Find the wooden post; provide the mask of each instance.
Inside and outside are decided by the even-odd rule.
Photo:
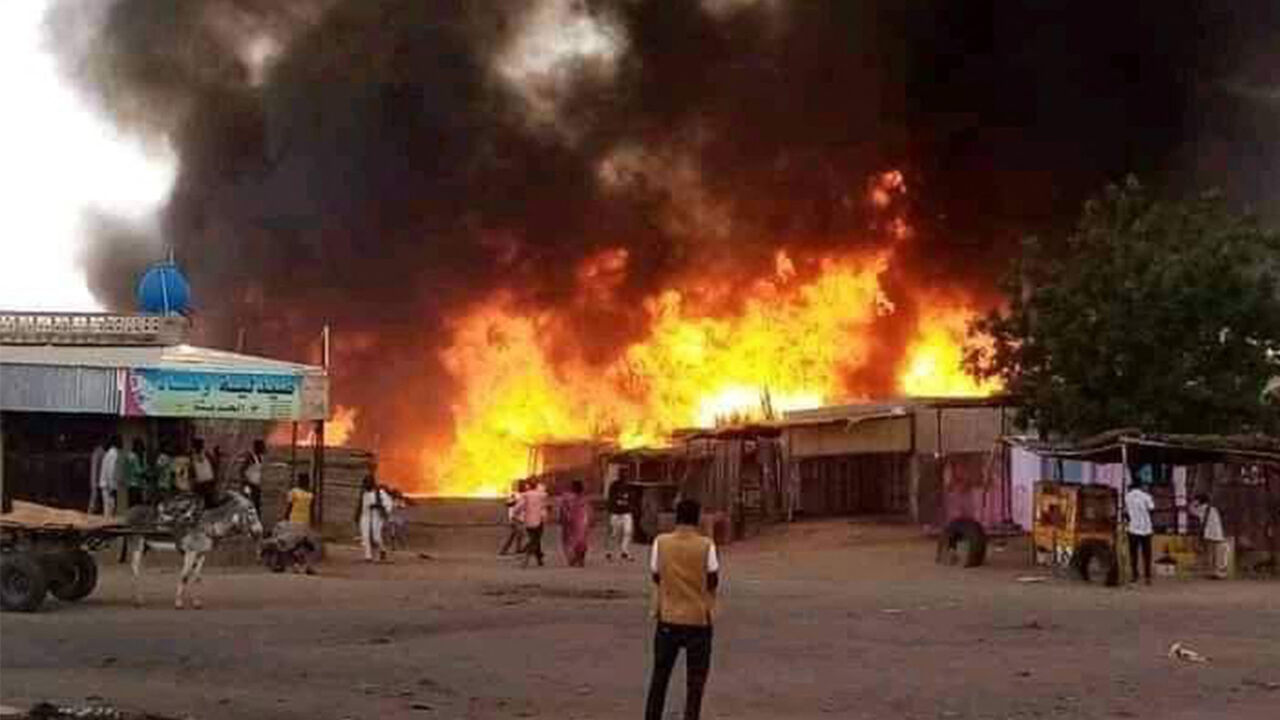
[[[316,420],[314,432],[313,455],[313,481],[315,485],[315,522],[317,527],[323,530],[325,485],[325,419]],[[325,323],[322,334],[322,360],[326,375],[330,367],[331,351],[331,331],[329,325]]]
[[[317,528],[323,528],[324,514],[325,461],[324,420],[315,422],[313,450],[313,482],[315,486],[315,505],[314,522]]]
[[[12,511],[12,500],[9,490],[9,486],[4,480],[4,466],[5,460],[4,443],[3,412],[0,412],[0,512],[8,513]]]
[[[291,489],[296,479],[297,451],[298,437],[298,424],[295,420],[292,424],[289,467],[289,476],[287,486]]]
[[[1128,557],[1127,543],[1123,542],[1127,533],[1127,522],[1124,516],[1125,499],[1130,481],[1130,471],[1128,447],[1121,438],[1121,446],[1122,468],[1120,488],[1117,500],[1117,508],[1115,542],[1115,550],[1114,554],[1122,572],[1127,565]],[[1132,580],[1136,581],[1136,576]],[[1154,546],[1151,551],[1154,552]]]

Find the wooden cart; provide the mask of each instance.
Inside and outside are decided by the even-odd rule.
[[[98,568],[91,551],[128,536],[166,534],[160,529],[146,529],[126,525],[117,518],[104,518],[74,511],[15,501],[12,512],[0,514],[0,609],[7,611],[32,612],[39,610],[49,594],[62,601],[75,602],[88,597],[97,586]]]

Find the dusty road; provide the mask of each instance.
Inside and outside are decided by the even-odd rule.
[[[174,576],[171,569],[149,577],[150,607],[138,611],[129,604],[127,576],[112,564],[98,593],[84,604],[56,606],[34,616],[6,614],[0,622],[0,701],[15,706],[42,699],[76,702],[95,695],[123,707],[200,718],[640,718],[648,664],[647,588],[641,564],[522,570],[477,549],[495,530],[426,538],[430,561],[406,551],[391,566],[365,567],[341,549],[319,577],[275,576],[252,570],[212,570],[205,584],[206,610],[180,612],[168,608]],[[909,529],[837,522],[796,525],[725,550],[726,577],[705,718],[768,718],[1275,718],[1280,711],[1280,583],[1167,582],[1151,588],[1107,590],[1057,580],[1032,585],[1015,582],[1029,571],[1017,546],[993,555],[992,566],[973,570],[934,567],[931,545]],[[1212,658],[1201,666],[1170,660],[1165,654],[1173,641],[1182,641]],[[678,667],[667,712],[679,718],[684,670]]]

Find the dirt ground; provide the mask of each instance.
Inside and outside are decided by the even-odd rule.
[[[319,577],[275,575],[254,569],[212,569],[204,582],[205,610],[171,610],[174,566],[154,569],[146,581],[149,607],[134,609],[124,566],[106,562],[99,592],[79,605],[53,605],[36,615],[5,614],[0,622],[0,703],[23,707],[39,700],[74,703],[97,697],[123,708],[199,718],[640,718],[649,664],[648,593],[643,563],[605,565],[597,552],[586,570],[568,569],[554,553],[551,568],[523,570],[493,555],[498,529],[436,530],[386,566],[364,566],[350,548],[335,549]],[[1150,588],[1103,589],[1060,578],[1029,584],[1026,547],[1016,543],[992,553],[990,566],[969,570],[934,566],[932,544],[911,527],[841,521],[796,524],[723,550],[724,586],[704,718],[1207,718],[1275,718],[1280,707],[1280,582],[1165,581]],[[1177,640],[1210,657],[1203,665],[1166,656]],[[682,664],[673,680],[667,715],[679,718],[683,692]]]

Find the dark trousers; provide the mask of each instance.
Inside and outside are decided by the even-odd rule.
[[[699,720],[703,694],[709,673],[713,634],[712,628],[708,626],[677,625],[659,622],[654,639],[654,668],[649,689],[645,716],[646,720],[661,720],[670,678],[681,648],[686,651],[686,671],[687,683],[685,720]]]
[[[1131,579],[1136,582],[1139,576],[1139,570],[1138,557],[1140,551],[1142,555],[1144,577],[1149,583],[1152,572],[1152,539],[1150,535],[1142,535],[1128,534],[1129,557],[1131,572]]]
[[[254,507],[256,512],[261,516],[261,497],[262,495],[260,486],[250,483],[246,483],[244,486],[248,496]]]
[[[542,546],[543,526],[539,525],[540,526],[527,528],[526,556],[523,563],[527,564],[530,558],[535,558],[540,566],[544,564],[544,556]]]
[[[526,536],[526,532],[522,524],[518,522],[513,521],[509,523],[509,533],[499,552],[499,555],[506,555],[514,551],[516,555],[524,553],[524,540]]]

